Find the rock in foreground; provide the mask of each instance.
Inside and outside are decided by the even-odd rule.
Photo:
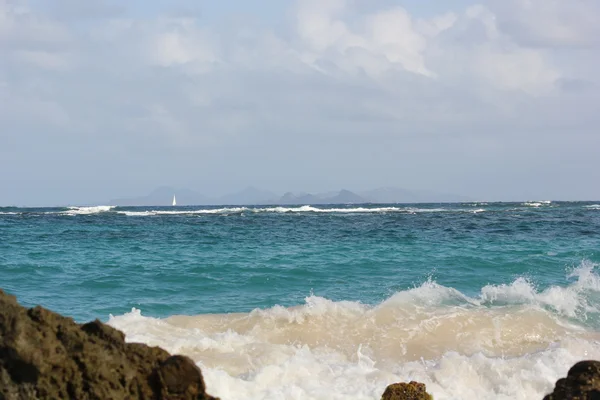
[[[433,400],[432,396],[426,392],[426,385],[422,383],[412,381],[409,383],[399,383],[393,384],[388,386],[384,392],[381,400]]]
[[[125,342],[123,333],[98,321],[80,325],[67,318],[40,307],[27,309],[19,305],[14,297],[6,294],[0,289],[0,399],[12,400],[29,399],[130,399],[208,400],[214,398],[205,393],[205,385],[200,371],[191,360],[183,356],[172,356],[161,348]]]
[[[554,391],[543,399],[546,400],[600,400],[600,361],[583,361],[576,364],[570,369],[566,378],[559,379],[556,383]]]

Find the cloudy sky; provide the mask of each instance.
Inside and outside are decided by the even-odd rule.
[[[142,195],[161,185],[192,188],[208,195],[219,195],[252,185],[277,192],[296,191],[361,190],[389,186],[450,192],[484,200],[539,199],[600,199],[600,0],[373,0],[85,0],[0,0],[0,205],[99,203],[115,197]]]

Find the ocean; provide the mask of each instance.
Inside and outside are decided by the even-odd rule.
[[[534,201],[515,203],[481,203],[368,205],[207,207],[136,207],[0,208],[0,288],[16,296],[23,306],[41,305],[82,322],[97,318],[125,332],[128,341],[148,343],[194,358],[203,371],[209,393],[225,399],[379,399],[388,383],[416,380],[424,383],[436,399],[541,399],[577,360],[600,359],[600,206],[597,202],[568,202]]]

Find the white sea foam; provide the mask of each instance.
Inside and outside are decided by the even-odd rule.
[[[246,213],[250,214],[255,213],[298,214],[375,214],[398,213],[408,214],[431,213],[479,213],[487,211],[485,208],[430,208],[408,207],[391,206],[387,207],[337,207],[317,206],[303,205],[305,206],[291,207],[276,206],[266,207],[250,207],[246,206],[234,207],[212,208],[187,208],[165,209],[137,210],[125,210],[112,206],[69,207],[64,211],[51,211],[41,212],[41,214],[51,214],[75,216],[76,215],[89,215],[110,212],[122,215],[134,217],[192,215],[237,215]],[[14,212],[0,212],[0,214],[19,214]]]
[[[552,201],[531,201],[523,203],[523,205],[531,207],[540,207],[550,205],[552,204]]]
[[[140,211],[118,211],[118,213],[130,216],[174,215],[215,214],[237,214],[246,212],[251,213],[374,213],[397,212],[411,212],[406,208],[391,207],[375,208],[367,208],[363,207],[351,208],[322,208],[305,205],[298,207],[283,207],[279,206],[275,207],[256,208],[246,207],[234,207],[211,209],[183,210],[162,210]]]
[[[592,204],[594,205],[588,205],[585,206],[583,207],[596,210],[600,210],[600,204]]]
[[[59,212],[59,214],[70,215],[74,216],[77,215],[84,215],[95,214],[99,213],[108,212],[114,209],[114,206],[90,206],[86,207],[68,207],[68,211]]]
[[[130,216],[146,216],[169,215],[197,215],[224,214],[239,214],[247,211],[251,211],[252,209],[245,207],[234,207],[232,208],[204,209],[190,210],[186,209],[172,210],[159,210],[137,211],[126,211],[120,210],[116,212],[119,214]]]
[[[285,207],[279,206],[255,208],[251,207],[232,207],[209,209],[205,208],[199,209],[158,210],[138,211],[121,210],[115,211],[119,214],[130,216],[182,215],[225,215],[247,213],[276,213],[283,214],[287,213],[291,214],[298,213],[325,213],[349,214],[404,213],[410,214],[423,213],[448,212],[460,212],[477,213],[487,211],[484,209],[456,209],[434,208],[396,207],[355,207],[341,208],[319,207],[306,205],[297,207]]]
[[[127,314],[110,318],[109,324],[124,331],[129,341],[159,345],[171,352],[189,355],[202,368],[209,392],[224,399],[378,399],[387,385],[393,382],[415,380],[424,382],[437,399],[523,399],[540,398],[551,389],[556,379],[565,375],[570,366],[581,359],[600,358],[600,333],[584,327],[585,313],[597,312],[590,299],[600,294],[600,278],[594,271],[596,265],[584,262],[569,275],[576,281],[566,287],[551,287],[540,292],[527,280],[520,278],[508,285],[485,286],[477,297],[469,297],[455,289],[442,286],[430,280],[418,287],[397,293],[375,307],[348,301],[336,302],[314,295],[307,298],[305,304],[289,308],[279,306],[247,313],[191,316],[174,316],[164,319],[145,317],[136,308]]]

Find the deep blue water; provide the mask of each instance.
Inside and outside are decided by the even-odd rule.
[[[25,305],[40,304],[81,321],[126,313],[133,307],[142,309],[145,315],[163,317],[167,315],[242,312],[279,305],[289,306],[301,304],[311,294],[337,301],[350,300],[375,305],[397,292],[420,285],[429,279],[470,296],[476,296],[483,286],[507,284],[522,276],[541,290],[552,285],[567,286],[569,271],[585,263],[600,263],[600,205],[596,202],[488,203],[288,207],[252,207],[40,208],[36,209],[0,208],[0,287],[13,294]]]

